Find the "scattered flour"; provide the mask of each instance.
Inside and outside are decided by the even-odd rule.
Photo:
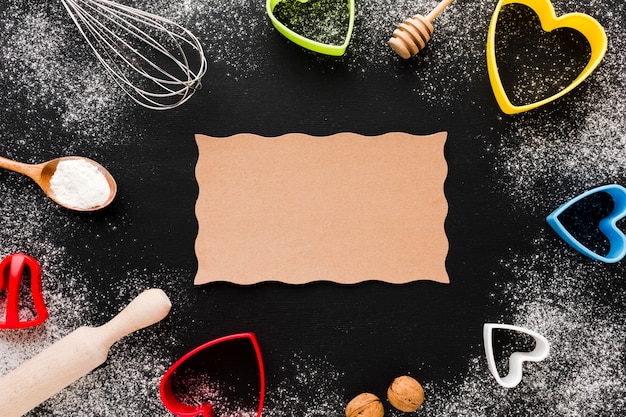
[[[0,42],[0,126],[3,130],[2,155],[30,155],[32,164],[62,154],[85,154],[87,149],[91,158],[100,159],[99,154],[138,135],[128,117],[130,103],[92,57],[60,2],[34,2],[19,0],[10,0],[0,3],[0,26],[3,35]],[[155,279],[142,271],[120,280],[119,293],[110,293],[102,300],[93,290],[93,281],[110,279],[88,271],[89,259],[77,255],[72,248],[75,242],[91,234],[95,243],[101,239],[93,230],[93,220],[69,216],[48,199],[42,197],[41,192],[29,178],[3,170],[0,174],[0,258],[16,252],[26,253],[39,261],[42,269],[42,285],[49,316],[45,323],[33,328],[0,332],[0,376],[14,368],[81,325],[98,325],[111,318],[102,312],[102,304],[129,301],[151,281],[163,288],[174,299],[176,295],[171,286],[182,273],[178,271],[161,271]],[[153,329],[147,329],[114,345],[108,362],[28,414],[32,416],[106,416],[139,415],[151,409],[151,415],[166,415],[158,396],[158,382],[167,366],[165,350],[176,342],[165,339]],[[129,219],[110,219],[106,215],[98,219],[105,233],[118,234],[118,222]]]
[[[516,254],[502,261],[503,270],[495,278],[494,302],[511,313],[506,316],[492,318],[533,329],[546,336],[552,345],[551,354],[543,363],[526,365],[524,385],[514,390],[498,390],[485,372],[484,359],[476,357],[470,369],[470,376],[464,380],[454,398],[439,398],[435,407],[446,415],[463,416],[485,415],[512,416],[556,415],[561,416],[620,416],[626,413],[626,361],[626,316],[623,308],[626,298],[621,269],[586,259],[568,246],[545,226],[538,236],[532,236],[530,253]],[[500,178],[499,187],[513,197],[513,214],[532,214],[540,222],[559,205],[588,189],[608,183],[624,184],[626,168],[626,76],[623,70],[626,60],[621,52],[626,46],[618,20],[611,17],[623,14],[623,4],[618,5],[622,11],[606,14],[598,13],[598,2],[583,5],[573,1],[554,2],[558,13],[581,11],[596,17],[606,29],[610,40],[607,55],[592,76],[567,97],[538,110],[512,117],[506,116],[506,124],[499,137],[490,137],[485,149],[495,155],[494,178]]]
[[[500,156],[494,167],[495,175],[503,179],[502,186],[510,190],[524,210],[533,210],[537,207],[545,207],[545,216],[552,210],[552,205],[565,201],[593,187],[622,180],[626,171],[626,96],[626,73],[622,70],[626,65],[626,57],[621,53],[626,45],[626,41],[621,34],[621,22],[611,18],[611,14],[600,16],[591,4],[586,11],[578,2],[568,1],[560,8],[559,12],[576,10],[588,13],[597,18],[607,31],[609,42],[607,54],[596,71],[581,85],[567,96],[550,105],[516,117],[507,117],[507,126],[501,137],[490,139],[487,149]],[[625,5],[620,3],[618,7],[623,11]]]
[[[77,209],[88,209],[99,206],[105,203],[111,194],[111,190],[106,178],[99,168],[84,159],[68,159],[59,162],[53,175],[50,180],[50,185],[56,199],[66,206]]]
[[[626,295],[623,288],[605,268],[583,261],[576,255],[555,247],[546,240],[540,239],[535,242],[535,252],[527,256],[515,256],[502,264],[513,276],[509,282],[497,284],[493,294],[493,304],[508,308],[511,313],[500,317],[490,317],[491,321],[510,323],[537,331],[551,342],[551,352],[547,359],[539,363],[525,363],[523,381],[515,389],[506,389],[499,386],[488,372],[484,355],[478,355],[470,361],[468,373],[458,385],[446,387],[426,387],[430,394],[424,407],[424,415],[468,416],[622,416],[626,406],[626,366],[624,362],[626,342],[625,316],[622,309],[614,306],[623,305]],[[606,293],[614,293],[615,303],[610,305],[604,303]]]
[[[228,398],[227,392],[232,392],[233,388],[224,386],[224,381],[214,381],[210,375],[198,370],[184,369],[181,373],[180,369],[172,380],[172,390],[177,399],[183,404],[196,407],[200,407],[207,404],[211,404],[216,415],[226,417],[255,417],[257,414],[259,396],[257,392],[255,397],[249,401],[241,401],[240,405]],[[254,400],[257,404],[251,404]]]
[[[72,153],[84,146],[99,146],[113,139],[118,143],[126,139],[120,132],[128,119],[126,110],[130,104],[116,85],[106,74],[94,57],[75,27],[60,1],[35,3],[18,0],[3,2],[0,8],[0,25],[3,35],[0,45],[0,81],[4,87],[0,93],[0,100],[7,105],[7,120],[18,120],[31,129],[24,132],[23,127],[14,143],[29,146],[36,150],[40,141],[46,141],[52,146],[59,144],[64,154]],[[52,139],[49,132],[60,128],[72,139],[64,144],[58,136]],[[8,133],[12,132],[12,126],[8,125]]]
[[[266,406],[263,413],[265,417],[337,417],[345,415],[344,410],[347,403],[342,382],[343,373],[337,370],[335,365],[324,359],[297,353],[283,365],[283,370],[287,370],[289,376],[281,380],[275,385],[270,386],[266,398]]]
[[[435,20],[435,32],[426,49],[417,58],[405,62],[392,51],[387,42],[398,24],[415,14],[427,14],[435,7],[436,2],[424,0],[411,1],[407,0],[393,1],[362,0],[355,2],[355,23],[351,40],[345,55],[338,57],[330,57],[303,50],[303,63],[312,60],[327,65],[328,69],[343,68],[349,70],[351,76],[362,78],[373,72],[383,71],[391,77],[401,77],[408,73],[416,79],[413,92],[431,102],[454,107],[460,98],[471,92],[475,84],[482,81],[485,70],[484,48],[489,20],[495,6],[489,2],[454,2]],[[185,24],[206,44],[210,61],[224,65],[233,78],[241,80],[254,76],[255,72],[271,63],[275,51],[268,52],[267,45],[280,38],[285,48],[295,48],[291,43],[274,29],[265,11],[265,1],[234,0],[229,2],[199,2],[192,0],[172,2],[164,0],[144,1],[137,2],[142,7]]]
[[[507,308],[508,315],[491,319],[531,328],[547,336],[553,347],[550,357],[541,363],[527,364],[523,382],[515,390],[500,389],[488,372],[480,346],[456,384],[446,387],[425,385],[428,400],[415,416],[625,416],[626,338],[624,307],[626,296],[620,269],[587,261],[546,231],[534,238],[530,252],[502,259],[502,270],[494,278],[493,304]],[[499,116],[506,127],[483,143],[486,152],[494,156],[493,176],[500,179],[498,186],[514,199],[514,212],[532,214],[542,218],[561,202],[591,187],[610,182],[625,183],[626,164],[626,63],[623,21],[625,2],[554,0],[557,13],[581,11],[598,18],[609,34],[609,52],[596,72],[572,94],[551,106],[513,117]],[[3,153],[29,153],[41,160],[42,140],[48,144],[46,152],[70,153],[88,144],[95,153],[101,147],[126,140],[128,103],[96,62],[85,58],[89,53],[59,2],[4,1],[0,8],[0,83],[0,126],[3,130]],[[496,1],[455,2],[435,21],[435,32],[428,48],[410,65],[399,60],[387,45],[387,39],[398,23],[416,13],[428,13],[436,1],[357,1],[353,39],[344,58],[315,57],[319,61],[346,68],[355,76],[367,77],[368,72],[386,70],[394,78],[408,71],[416,76],[414,94],[452,107],[462,98],[472,103],[472,90],[485,80],[484,45],[488,24]],[[95,301],[88,297],[90,277],[65,246],[75,234],[89,232],[89,226],[54,211],[27,180],[0,172],[1,257],[19,251],[35,257],[42,265],[42,280],[50,317],[42,327],[0,333],[0,373],[5,373],[53,342],[94,316]],[[113,347],[110,361],[30,413],[34,416],[96,415],[101,416],[167,415],[158,397],[158,383],[167,366],[168,349],[178,343],[150,328]],[[272,60],[264,47],[270,38],[280,37],[265,14],[263,1],[235,0],[229,2],[138,0],[128,3],[175,19],[195,32],[205,44],[209,61],[225,66],[233,77],[245,79]],[[264,413],[266,417],[313,417],[342,416],[345,403],[340,374],[318,358],[298,356],[285,366],[291,375],[270,388]],[[114,297],[128,300],[147,282],[160,283],[176,304],[174,289],[181,271],[166,270],[154,275],[141,271],[130,272]],[[49,230],[67,230],[66,240],[53,236]],[[51,137],[50,130],[65,131],[66,137]],[[13,120],[23,120],[17,128]]]

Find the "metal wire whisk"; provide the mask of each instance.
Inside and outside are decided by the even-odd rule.
[[[200,42],[189,30],[166,18],[108,0],[61,0],[68,12],[97,58],[116,82],[135,102],[150,109],[161,110],[171,109],[184,103],[201,87],[201,79],[207,68],[207,62]]]

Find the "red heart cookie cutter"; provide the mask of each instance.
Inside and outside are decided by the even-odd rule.
[[[0,292],[7,290],[5,299],[6,305],[4,321],[0,320],[0,329],[15,329],[31,327],[42,323],[48,318],[48,313],[43,299],[41,281],[41,268],[38,262],[33,258],[24,254],[18,253],[7,256],[0,264]],[[26,267],[30,273],[30,282],[32,297],[36,318],[28,320],[21,320],[20,315],[20,290]]]
[[[212,403],[208,401],[203,401],[202,404],[189,404],[182,401],[177,395],[174,385],[174,376],[180,369],[182,364],[188,361],[193,357],[210,347],[225,343],[231,341],[248,339],[250,341],[256,356],[256,360],[258,364],[259,378],[259,401],[257,417],[261,417],[265,393],[265,379],[264,368],[258,343],[254,333],[240,333],[227,336],[210,341],[194,349],[186,354],[173,364],[163,376],[160,385],[160,395],[163,403],[169,411],[180,417],[193,417],[198,416],[211,417],[215,417],[214,407]]]

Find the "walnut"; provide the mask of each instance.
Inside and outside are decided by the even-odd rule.
[[[409,376],[402,376],[395,379],[389,387],[387,393],[390,404],[399,410],[405,412],[412,412],[418,409],[422,404],[424,400],[424,392],[420,382]]]
[[[351,400],[346,407],[346,417],[382,417],[384,414],[384,409],[381,400],[376,395],[369,393],[362,393]]]

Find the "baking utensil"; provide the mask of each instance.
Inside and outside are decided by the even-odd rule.
[[[300,46],[318,53],[333,56],[340,56],[344,54],[347,48],[351,38],[354,26],[355,9],[354,8],[354,0],[347,0],[349,18],[348,25],[344,40],[341,44],[333,44],[323,43],[306,37],[290,29],[274,15],[274,9],[278,3],[285,0],[266,0],[266,11],[274,27],[284,36],[291,41]],[[309,0],[300,0],[303,4]]]
[[[593,72],[605,55],[608,43],[606,34],[603,28],[594,18],[582,13],[570,13],[557,17],[552,3],[548,0],[500,0],[492,16],[488,32],[486,49],[487,59],[487,67],[491,85],[496,99],[502,111],[507,114],[514,114],[531,110],[553,101],[571,91],[580,84]],[[505,91],[500,77],[495,49],[496,37],[496,27],[502,7],[511,4],[520,4],[531,8],[538,16],[544,31],[549,32],[561,28],[569,28],[580,32],[588,41],[591,49],[591,53],[587,64],[577,77],[565,88],[553,95],[533,103],[529,103],[521,105],[514,105],[510,100]]]
[[[113,200],[117,191],[117,185],[112,175],[103,167],[98,163],[88,158],[79,156],[69,156],[58,158],[39,164],[30,164],[19,162],[0,156],[0,168],[8,169],[25,175],[34,180],[47,195],[49,197],[58,204],[66,208],[77,211],[94,211],[99,210],[109,205]],[[107,200],[100,205],[84,209],[70,206],[64,203],[57,198],[51,188],[50,181],[55,172],[59,162],[74,159],[81,159],[88,162],[97,168],[105,177],[109,186],[110,194]]]
[[[615,263],[623,259],[626,254],[626,237],[622,231],[617,227],[617,222],[626,216],[626,188],[615,184],[601,186],[588,191],[565,203],[548,215],[546,220],[562,239],[579,252],[593,259],[608,263]],[[572,235],[559,220],[559,216],[566,210],[582,200],[590,196],[602,192],[609,194],[613,200],[614,204],[612,211],[609,215],[600,220],[598,228],[607,238],[610,245],[609,252],[605,255],[601,255],[591,250]]]
[[[170,310],[171,304],[166,294],[160,289],[149,289],[140,294],[110,321],[99,327],[81,327],[69,334],[0,379],[0,417],[17,417],[21,416],[105,362],[110,348],[115,342],[130,333],[156,323],[165,317]]]
[[[0,329],[17,329],[30,327],[38,325],[44,322],[48,316],[48,312],[43,298],[41,280],[41,268],[37,260],[27,255],[19,253],[15,253],[8,256],[0,262],[0,291],[6,291],[6,295],[5,304],[6,304],[4,321],[0,319]],[[32,300],[35,319],[24,319],[20,317],[20,304],[21,286],[25,272],[28,272],[30,282],[31,292],[30,296]]]
[[[390,46],[401,58],[408,59],[417,54],[423,49],[429,41],[434,30],[432,23],[454,0],[443,0],[425,17],[418,14],[406,20],[398,25],[397,29],[395,29],[389,41]]]
[[[536,362],[544,360],[549,354],[550,350],[550,345],[547,339],[537,332],[520,327],[506,324],[485,323],[483,327],[483,334],[484,344],[489,370],[499,384],[506,388],[512,388],[518,385],[521,381],[523,372],[522,367],[524,362],[529,361]],[[513,352],[509,358],[509,367],[508,374],[503,377],[500,376],[496,366],[495,358],[493,348],[493,333],[494,329],[508,330],[525,334],[531,336],[535,342],[535,346],[531,352]]]
[[[209,402],[205,402],[201,404],[190,404],[186,403],[180,399],[174,387],[175,381],[177,374],[181,372],[183,365],[188,364],[194,360],[200,358],[200,353],[205,353],[210,349],[220,345],[224,345],[230,342],[241,341],[249,341],[254,351],[258,365],[259,379],[259,403],[257,411],[257,417],[261,417],[265,393],[265,376],[263,363],[259,346],[255,334],[247,332],[222,337],[208,342],[192,350],[183,356],[171,366],[162,378],[160,386],[160,392],[161,398],[164,404],[169,411],[180,417],[192,417],[197,416],[214,417],[216,405]],[[243,358],[240,360],[237,357],[237,362],[244,362]],[[228,348],[233,348],[231,343]]]
[[[145,107],[156,110],[164,110],[173,108],[186,102],[201,85],[200,81],[207,68],[207,63],[201,44],[195,35],[175,22],[160,16],[107,0],[61,0],[68,12],[97,58],[115,81],[134,101]]]

